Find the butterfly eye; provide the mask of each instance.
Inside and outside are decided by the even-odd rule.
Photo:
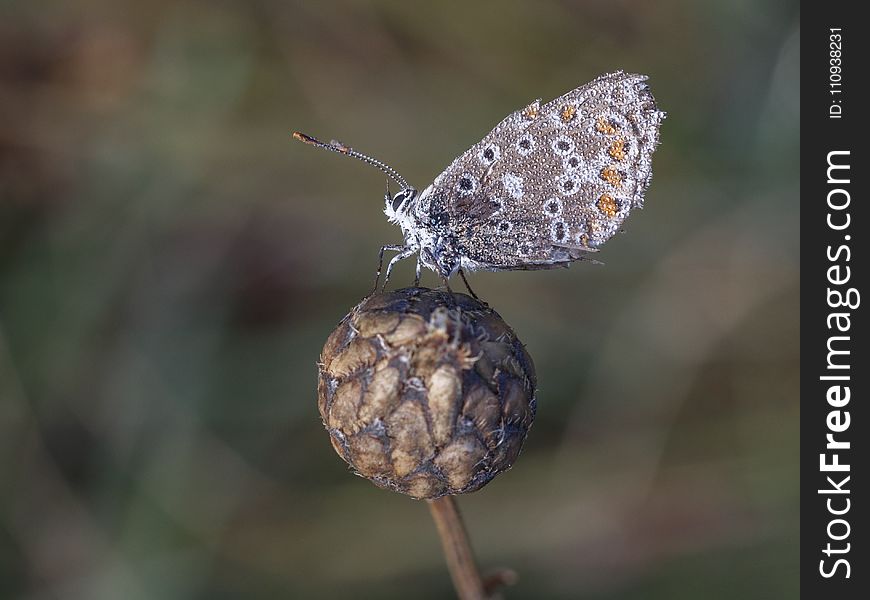
[[[401,206],[408,200],[416,196],[417,193],[415,189],[410,187],[404,189],[400,191],[393,197],[392,202],[392,208],[394,212],[398,211]]]

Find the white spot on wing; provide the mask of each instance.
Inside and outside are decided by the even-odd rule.
[[[559,156],[566,157],[573,153],[575,149],[575,143],[569,136],[561,136],[552,141],[552,146],[555,153]]]
[[[561,200],[554,197],[549,199],[544,203],[544,207],[543,211],[545,216],[549,218],[553,218],[561,214],[563,206]]]
[[[583,166],[583,161],[577,153],[572,153],[565,157],[563,161],[563,168],[567,171],[575,171],[579,169]]]
[[[560,219],[552,222],[550,229],[551,240],[558,243],[563,243],[568,237],[568,225],[565,221]]]
[[[576,194],[580,188],[580,179],[571,173],[566,173],[557,178],[556,182],[559,193],[564,196],[570,196]]]
[[[508,173],[503,176],[503,182],[504,188],[507,194],[516,199],[520,198],[524,195],[523,184],[524,179],[512,173]]]
[[[522,156],[527,156],[533,152],[535,148],[535,140],[533,136],[527,135],[523,135],[518,139],[516,144],[517,152]]]
[[[478,154],[478,160],[485,165],[490,165],[496,162],[500,157],[500,149],[498,145],[494,144],[490,144],[483,148]]]
[[[469,173],[464,173],[458,180],[456,186],[457,192],[462,196],[468,196],[474,193],[477,187],[477,180]]]

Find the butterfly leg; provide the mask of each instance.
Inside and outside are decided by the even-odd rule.
[[[373,288],[371,294],[374,294],[377,290],[380,277],[382,272],[384,255],[385,251],[390,251],[403,252],[408,248],[402,245],[385,245],[380,248],[379,254],[378,265],[376,276]],[[388,273],[387,278],[390,277]]]
[[[381,289],[385,289],[390,277],[393,268],[396,263],[413,255],[416,251],[416,249],[408,246],[399,246],[400,253],[394,256],[388,264],[385,275],[384,282]]]
[[[421,268],[422,266],[419,254],[416,263],[415,277],[414,284],[415,287],[419,287],[421,276]]]
[[[471,295],[474,299],[479,300],[479,298],[473,290],[469,284],[464,271],[460,268],[458,271],[467,289]]]

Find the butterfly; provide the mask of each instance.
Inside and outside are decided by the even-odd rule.
[[[375,289],[380,278],[385,251],[397,252],[386,267],[385,286],[396,262],[417,255],[416,286],[423,266],[432,270],[446,283],[457,272],[465,279],[464,271],[487,270],[491,271],[546,269],[565,266],[594,252],[617,232],[632,209],[641,207],[652,176],[651,157],[659,142],[659,128],[666,114],[658,109],[644,76],[618,71],[604,75],[543,105],[539,99],[503,119],[491,132],[457,158],[420,193],[392,168],[337,141],[326,143],[296,131],[292,135],[300,141],[362,160],[382,170],[402,187],[395,195],[385,192],[383,209],[390,222],[400,225],[405,243],[381,247]]]

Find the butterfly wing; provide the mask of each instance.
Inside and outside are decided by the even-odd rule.
[[[640,207],[651,178],[651,156],[658,142],[659,125],[665,114],[658,110],[643,76],[618,72],[603,76],[542,106],[538,101],[508,116],[478,143],[454,160],[421,195],[420,210],[435,223],[448,223],[464,268],[497,270],[560,267],[596,249],[614,235],[632,208]]]

